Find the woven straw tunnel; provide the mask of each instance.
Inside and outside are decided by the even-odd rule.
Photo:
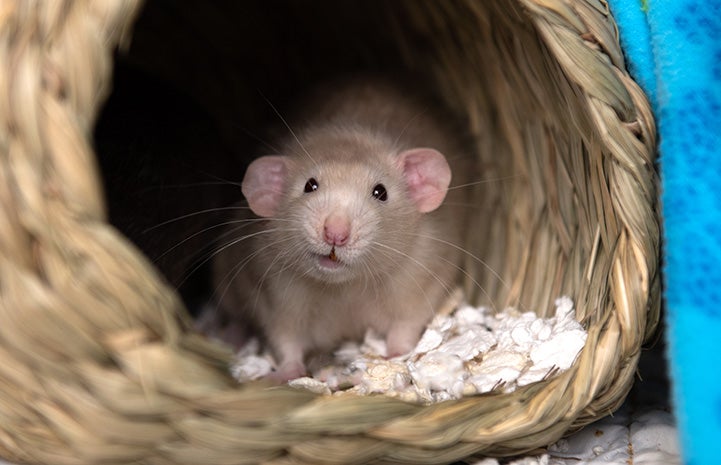
[[[572,368],[556,377],[504,394],[481,395],[429,406],[408,404],[384,397],[325,397],[287,388],[235,383],[228,374],[229,351],[189,331],[190,321],[180,299],[151,264],[124,236],[109,225],[92,139],[94,123],[112,87],[113,52],[145,34],[153,45],[162,40],[163,31],[133,30],[143,5],[131,0],[0,1],[0,405],[0,457],[16,462],[57,464],[446,463],[472,456],[521,454],[550,444],[565,433],[615,411],[631,387],[641,346],[659,321],[658,225],[654,163],[656,129],[645,97],[626,72],[613,20],[603,0],[525,0],[368,2],[291,2],[277,11],[326,37],[321,43],[341,43],[349,58],[381,68],[391,63],[424,75],[468,124],[485,174],[502,183],[484,183],[477,194],[478,211],[467,247],[489,265],[468,267],[485,292],[474,296],[478,303],[534,309],[545,317],[557,295],[570,294],[588,334],[587,344]],[[158,2],[169,10],[163,17],[190,32],[177,46],[206,47],[206,61],[153,70],[193,93],[219,121],[243,106],[241,85],[220,96],[216,88],[197,81],[198,75],[232,73],[209,38],[225,24],[244,19],[234,11],[193,11],[190,2]],[[150,68],[162,58],[149,48],[138,61]],[[322,54],[308,35],[306,62]],[[312,73],[296,72],[299,82],[312,80]],[[361,29],[341,21],[353,17]],[[236,85],[244,74],[235,69]],[[256,26],[272,31],[273,23]]]

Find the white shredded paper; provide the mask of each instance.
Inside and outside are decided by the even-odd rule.
[[[363,395],[379,393],[413,402],[432,403],[490,391],[511,392],[517,388],[546,378],[569,368],[584,345],[587,334],[575,318],[573,303],[567,296],[555,300],[555,316],[541,319],[532,312],[521,312],[511,308],[495,314],[487,308],[463,305],[449,315],[437,315],[428,326],[414,350],[406,355],[390,359],[385,358],[385,342],[382,337],[370,331],[362,343],[347,343],[337,350],[332,361],[313,371],[313,376],[290,380],[289,385],[324,394],[352,394]],[[258,342],[252,341],[239,352],[232,374],[240,381],[250,381],[267,375],[272,371],[274,362],[268,353],[260,353]]]

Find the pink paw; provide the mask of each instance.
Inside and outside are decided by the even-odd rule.
[[[408,341],[404,341],[386,340],[387,350],[387,358],[393,358],[405,355],[412,351],[415,347],[417,341],[412,342]]]
[[[396,326],[390,330],[386,336],[386,348],[387,358],[392,358],[408,354],[410,352],[415,348],[420,338],[421,333],[421,329],[414,329],[409,326]]]
[[[299,378],[306,375],[307,373],[305,365],[301,362],[288,362],[282,364],[273,372],[268,375],[267,379],[277,384],[282,384],[294,379]]]

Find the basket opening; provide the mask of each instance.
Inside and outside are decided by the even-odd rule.
[[[578,210],[566,202],[547,204],[548,194],[573,199],[575,186],[558,175],[570,168],[556,158],[561,151],[581,150],[582,136],[573,135],[584,122],[581,106],[567,97],[574,93],[518,5],[512,2],[472,2],[298,1],[204,2],[192,5],[166,0],[149,1],[136,23],[129,52],[117,55],[113,93],[101,116],[95,135],[107,193],[111,221],[143,249],[192,307],[208,293],[207,274],[197,258],[207,254],[216,230],[205,229],[222,221],[222,211],[196,215],[192,213],[226,207],[241,198],[238,184],[249,161],[260,154],[258,135],[275,123],[293,97],[314,84],[335,76],[364,71],[413,76],[437,92],[466,124],[475,141],[478,159],[484,172],[474,206],[468,210],[475,220],[473,237],[466,246],[479,260],[469,260],[468,269],[478,285],[471,296],[478,302],[500,308],[509,304],[546,311],[556,296],[577,290],[579,268],[594,244],[587,230],[581,247],[576,249]],[[594,205],[588,204],[579,213],[593,216]]]

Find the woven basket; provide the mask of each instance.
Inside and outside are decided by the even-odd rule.
[[[550,444],[565,433],[615,411],[631,386],[641,346],[659,321],[658,226],[654,165],[655,127],[646,98],[626,73],[613,20],[603,0],[498,0],[378,2],[354,12],[357,2],[325,2],[287,10],[319,22],[318,12],[352,11],[347,17],[368,18],[371,35],[386,40],[378,66],[392,62],[434,81],[451,108],[464,116],[476,141],[480,161],[489,179],[505,179],[478,193],[477,231],[467,246],[490,265],[471,270],[486,292],[475,297],[479,303],[535,309],[545,317],[555,296],[570,294],[589,338],[574,367],[556,377],[506,394],[481,395],[429,406],[408,404],[384,397],[325,397],[289,388],[235,383],[228,373],[229,351],[189,331],[190,320],[179,298],[131,243],[107,223],[100,180],[90,139],[96,116],[110,91],[114,49],[128,42],[141,4],[128,0],[9,1],[0,2],[0,369],[0,456],[12,461],[59,464],[423,463],[445,463],[471,456],[520,454]],[[373,42],[349,33],[343,46],[373,60]],[[176,71],[177,80],[203,95],[191,81],[201,67],[188,63],[188,73]],[[205,37],[196,27],[188,37],[201,48]],[[180,22],[209,14],[166,14]],[[220,119],[224,110],[209,97],[206,105]],[[328,44],[343,36],[344,24],[336,20],[337,36],[324,39]],[[232,24],[232,12],[220,12],[216,16]],[[188,2],[172,2],[167,8],[188,8]]]

